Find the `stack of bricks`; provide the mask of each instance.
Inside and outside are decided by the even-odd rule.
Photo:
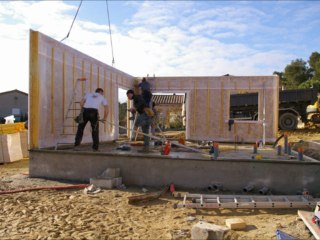
[[[90,184],[92,184],[97,187],[104,189],[110,189],[120,187],[118,186],[122,185],[122,177],[120,177],[120,169],[118,168],[107,168],[99,177],[95,178],[90,178]]]

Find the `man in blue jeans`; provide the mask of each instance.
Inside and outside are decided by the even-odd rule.
[[[87,93],[84,97],[80,102],[80,105],[83,110],[83,119],[84,120],[79,123],[75,139],[74,150],[78,150],[78,147],[82,141],[83,133],[86,125],[90,120],[92,131],[93,146],[92,147],[93,151],[98,151],[99,147],[99,117],[98,110],[101,104],[102,105],[104,106],[104,116],[103,118],[104,122],[107,118],[108,114],[108,104],[106,99],[104,98],[103,93],[103,89],[101,88],[97,88],[95,92],[96,93]]]
[[[151,121],[150,117],[146,114],[145,109],[147,106],[142,96],[140,95],[135,95],[133,90],[128,90],[127,92],[127,96],[129,100],[133,100],[133,104],[134,108],[127,110],[133,113],[138,112],[138,115],[136,121],[136,126],[141,126],[143,134],[149,134],[149,129],[151,122]],[[144,138],[144,147],[142,151],[143,152],[149,152],[149,143],[150,139],[148,136],[144,135],[143,140]]]

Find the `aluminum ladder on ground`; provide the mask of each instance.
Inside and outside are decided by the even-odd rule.
[[[309,195],[249,195],[213,195],[191,194],[184,194],[183,197],[183,202],[174,205],[175,208],[186,208],[207,209],[214,208],[212,209],[225,208],[289,208],[301,208],[314,207],[320,199],[314,198]],[[190,199],[191,202],[186,200]]]
[[[67,128],[73,128],[76,126],[74,125],[70,125],[69,121],[71,118],[73,122],[74,117],[79,115],[81,108],[79,104],[81,103],[74,100],[76,100],[77,92],[77,88],[82,85],[82,89],[86,89],[86,78],[77,78],[73,90],[64,118],[60,131],[59,135],[58,135],[55,147],[55,150],[57,150],[60,144],[61,145],[69,145],[75,143],[73,142],[66,142],[61,140],[64,139],[69,135],[72,136],[76,135],[73,133],[66,133]],[[72,113],[72,116],[69,114]]]

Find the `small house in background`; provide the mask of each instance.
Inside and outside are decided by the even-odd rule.
[[[28,94],[19,90],[15,89],[10,91],[0,93],[0,106],[1,104],[0,113],[0,119],[3,120],[3,118],[7,116],[14,115],[16,123],[17,122],[22,121],[26,121],[28,118]]]
[[[158,122],[159,126],[163,129],[168,129],[170,128],[177,129],[185,127],[185,96],[184,94],[182,95],[173,94],[169,95],[153,95],[151,100],[155,103],[155,107],[157,111],[158,115]]]

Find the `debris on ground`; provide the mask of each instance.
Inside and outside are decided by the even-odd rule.
[[[116,150],[125,151],[131,151],[131,147],[127,145],[122,145],[118,147],[117,146]]]
[[[125,184],[120,184],[122,185],[117,186],[117,189],[122,190],[126,190],[127,188]]]
[[[244,220],[240,218],[229,218],[231,219],[226,219],[226,226],[232,230],[244,230],[246,228],[246,224]]]
[[[165,187],[165,188],[158,192],[153,193],[149,193],[141,195],[133,196],[128,197],[128,203],[130,204],[134,204],[138,203],[147,202],[158,199],[159,198],[163,195],[168,191],[169,187]]]
[[[176,229],[178,230],[174,229],[176,230],[171,230],[171,239],[174,240],[180,240],[189,239],[191,237],[190,232],[189,230],[183,229]]]
[[[100,192],[101,190],[102,189],[95,186],[96,185],[91,184],[91,185],[85,188],[83,192],[85,193],[83,194],[96,194]]]
[[[296,240],[298,239],[278,229],[277,231],[276,229],[276,239],[279,240]]]
[[[153,201],[145,201],[141,207],[127,203],[127,198],[141,194],[141,188],[132,187],[128,188],[123,183],[115,189],[100,192],[95,195],[90,194],[84,195],[83,190],[75,189],[68,189],[61,191],[38,191],[1,195],[0,200],[2,204],[0,211],[0,239],[105,239],[130,239],[191,239],[191,227],[199,220],[212,224],[224,226],[227,218],[242,218],[247,224],[246,229],[242,231],[230,230],[223,235],[226,240],[269,239],[276,239],[275,232],[278,229],[298,239],[311,240],[315,239],[305,225],[301,218],[297,220],[297,209],[286,209],[190,209],[184,208],[172,209],[172,205],[179,202],[169,194],[165,194]],[[12,190],[42,186],[65,186],[71,184],[68,183],[44,179],[30,178],[19,173],[28,173],[29,167],[29,161],[28,159],[8,164],[0,165],[0,190]],[[299,142],[299,140],[320,140],[320,130],[297,130],[288,133],[290,142]],[[183,197],[186,193],[174,191],[173,196]],[[148,187],[149,193],[156,193],[153,189]],[[195,221],[188,221],[189,217],[195,217]]]
[[[121,184],[122,186],[122,177],[120,177],[120,169],[118,168],[107,168],[101,175],[95,178],[90,178],[90,184],[105,189],[109,189],[118,188]]]
[[[229,231],[229,228],[222,226],[217,225],[201,221],[193,226],[191,230],[191,239],[196,240],[219,240],[223,240],[224,234]]]
[[[186,219],[186,221],[191,222],[195,221],[196,219],[197,221],[197,218],[193,216],[188,216]]]

